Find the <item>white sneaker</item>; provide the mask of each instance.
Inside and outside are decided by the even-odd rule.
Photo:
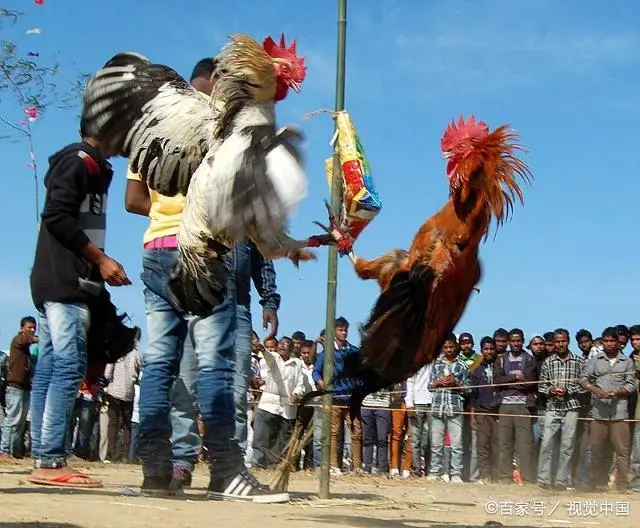
[[[407,479],[409,478],[411,474],[410,470],[406,469],[404,469],[402,473],[402,477],[403,479]]]
[[[207,497],[214,500],[236,500],[259,503],[282,503],[287,502],[291,499],[288,493],[284,493],[272,491],[269,487],[261,484],[245,467],[240,472],[232,478],[211,480],[209,486]]]
[[[389,471],[390,476],[394,477],[395,476],[399,476],[399,469],[397,468],[391,468]]]
[[[426,478],[427,481],[431,481],[432,482],[437,481],[441,481],[443,480],[442,477],[435,475],[429,474]]]
[[[475,480],[474,483],[479,485],[483,485],[486,483],[483,480],[479,479],[477,480]]]
[[[463,481],[460,476],[456,475],[452,477],[451,476],[450,482],[456,484],[462,484],[463,482]]]
[[[336,467],[332,467],[331,469],[330,467],[330,475],[335,476],[341,476],[344,474],[341,469]]]
[[[378,470],[378,468],[374,467],[372,468],[371,469],[371,474],[376,475],[379,473]]]
[[[441,480],[445,482],[449,482],[450,480],[450,476],[448,474],[444,474],[443,476],[442,474]]]

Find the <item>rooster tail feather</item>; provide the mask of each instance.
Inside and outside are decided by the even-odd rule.
[[[406,379],[414,370],[413,362],[420,345],[427,321],[426,316],[432,287],[435,277],[432,269],[422,264],[414,264],[409,270],[396,273],[385,290],[380,295],[373,309],[369,320],[365,326],[365,332],[358,357],[359,363],[356,374],[363,383],[362,390],[366,392],[363,397],[370,393]]]
[[[201,317],[206,317],[210,315],[215,307],[223,302],[227,291],[227,283],[230,272],[221,258],[209,258],[205,260],[205,273],[196,277],[187,268],[180,257],[173,270],[169,285],[172,296],[180,309],[190,314]]]

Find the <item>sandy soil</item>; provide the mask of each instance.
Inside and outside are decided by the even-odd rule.
[[[203,498],[208,479],[203,467],[198,468],[194,484],[184,499],[155,499],[132,496],[141,482],[140,468],[135,466],[90,464],[77,467],[103,479],[105,487],[98,490],[67,490],[34,486],[24,481],[30,470],[29,460],[18,463],[0,462],[0,527],[79,528],[210,527],[301,528],[331,525],[339,527],[386,528],[474,527],[490,525],[551,527],[558,526],[615,526],[621,528],[636,526],[640,508],[640,493],[620,494],[613,492],[590,495],[543,491],[534,486],[509,486],[466,484],[427,483],[424,479],[396,480],[371,475],[334,477],[331,483],[333,497],[328,500],[317,500],[317,474],[300,473],[293,476],[291,482],[292,502],[282,505],[258,505],[234,502],[209,501]],[[272,478],[271,474],[258,472],[257,476],[266,483]]]

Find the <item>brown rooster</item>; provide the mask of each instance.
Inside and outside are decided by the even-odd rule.
[[[340,375],[359,379],[361,384],[351,396],[351,413],[357,416],[363,399],[366,395],[405,379],[438,356],[445,338],[455,327],[464,311],[470,296],[481,276],[478,248],[481,241],[487,235],[492,217],[500,225],[509,217],[515,199],[523,203],[523,196],[517,181],[518,177],[528,184],[533,178],[526,164],[515,156],[524,149],[517,143],[517,135],[506,124],[491,132],[487,125],[471,116],[466,122],[462,117],[448,126],[441,140],[443,155],[448,160],[447,175],[450,186],[450,197],[446,204],[419,229],[408,252],[403,250],[395,250],[371,261],[354,257],[355,270],[360,279],[376,279],[382,290],[365,327],[361,348],[355,359]]]

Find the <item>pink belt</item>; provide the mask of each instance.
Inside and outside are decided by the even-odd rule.
[[[160,237],[150,241],[144,244],[144,249],[177,249],[178,246],[177,235],[170,235],[168,236]]]

